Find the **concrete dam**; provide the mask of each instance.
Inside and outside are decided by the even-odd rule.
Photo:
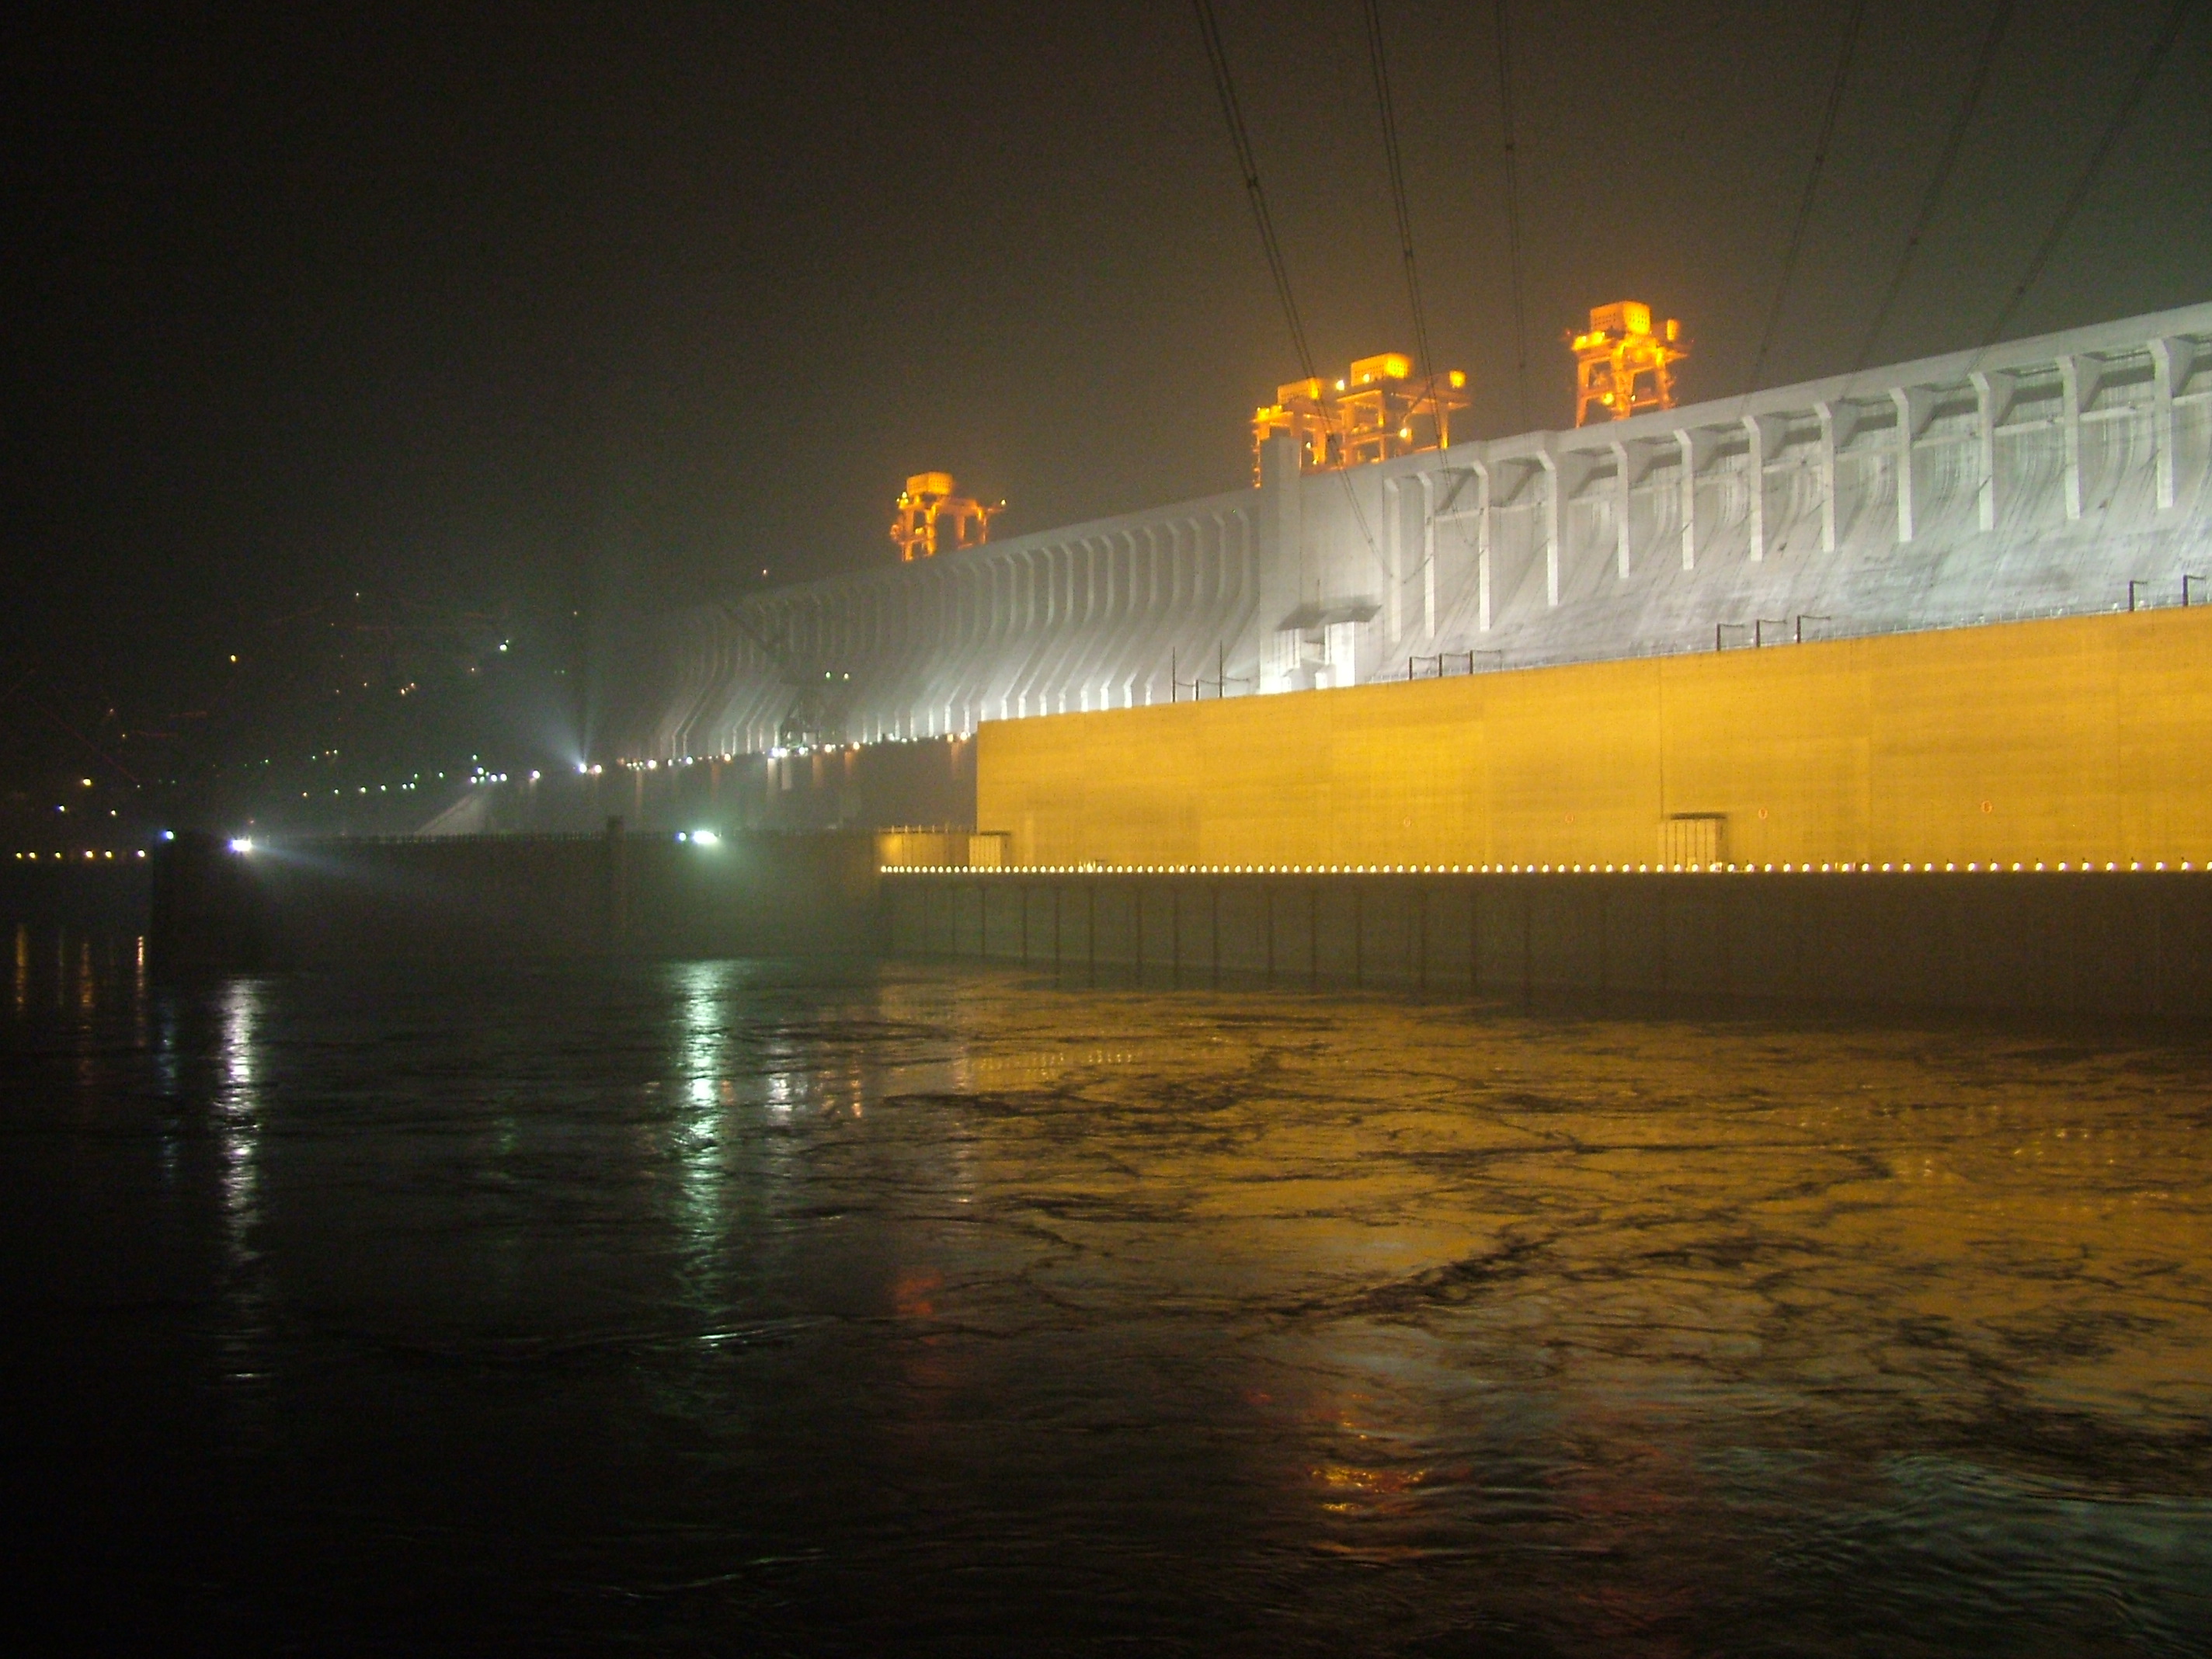
[[[2174,605],[2212,594],[2212,306],[2200,306],[1583,427],[1425,450],[1337,471],[1306,471],[1289,435],[1261,445],[1256,487],[727,601],[667,618],[619,682],[611,757],[641,764],[973,734],[989,722],[1465,673],[1705,652]]]
[[[623,681],[630,747],[566,784],[605,835],[456,836],[394,848],[343,842],[171,857],[155,909],[172,959],[314,962],[437,934],[456,950],[596,954],[895,953],[981,957],[1092,981],[1380,984],[1492,995],[1563,992],[1866,1003],[2190,1020],[2212,1016],[2212,305],[1601,424],[1312,469],[1294,434],[1264,439],[1252,489],[769,592],[673,617]],[[433,902],[469,928],[416,929],[410,916]]]

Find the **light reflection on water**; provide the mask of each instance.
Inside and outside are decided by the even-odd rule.
[[[2204,1652],[2212,1605],[2212,1057],[2203,1047],[2025,1032],[1577,1016],[1332,996],[1062,992],[1004,975],[896,968],[837,982],[738,962],[482,977],[301,976],[147,989],[131,951],[34,951],[21,934],[6,1048],[10,1297],[39,1315],[32,1412],[56,1491],[135,1494],[61,1507],[52,1583],[125,1553],[94,1621],[192,1616],[245,1642],[730,1645],[773,1637],[789,1650],[1619,1653]],[[197,1409],[251,1378],[252,1412]]]

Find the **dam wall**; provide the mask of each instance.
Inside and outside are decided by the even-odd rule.
[[[1851,864],[1934,869],[2212,866],[2212,607],[2191,607],[1381,684],[1284,698],[1239,699],[986,725],[978,737],[978,828],[1007,832],[1013,866],[1145,869],[1192,866],[1325,872],[1354,866],[1600,871],[1734,864],[1794,869]]]
[[[873,953],[878,947],[878,886],[872,835],[746,833],[711,838],[610,830],[599,834],[307,839],[237,847],[206,835],[179,834],[154,860],[149,935],[150,963],[160,971],[278,969],[366,961],[476,961],[512,963],[595,957],[821,957]]]
[[[1443,994],[1517,997],[1553,994],[2045,1015],[2201,1024],[2212,1017],[2212,874],[2158,873],[1738,872],[1731,873],[1341,873],[1292,876],[1218,871],[1177,874],[1055,872],[892,872],[885,877],[886,943],[898,955],[1013,963],[1073,984],[1376,988]]]
[[[0,864],[0,923],[136,933],[143,930],[146,920],[150,879],[149,861],[143,858],[92,861],[52,860],[27,862],[14,859]]]
[[[902,957],[980,960],[1054,975],[1063,983],[1366,988],[1487,997],[1583,993],[1699,1002],[1763,1001],[2203,1023],[2212,1016],[2212,876],[2200,872],[1714,872],[1698,873],[1352,872],[1290,875],[1243,872],[880,871],[871,836],[744,836],[703,848],[665,836],[599,836],[417,842],[298,843],[237,852],[207,836],[181,836],[155,860],[148,963],[163,975],[416,962],[519,968],[586,958]]]
[[[1393,678],[1683,653],[1786,638],[1832,639],[2181,604],[2212,576],[2212,304],[2148,315],[1577,428],[1462,443],[1341,471],[1304,472],[1287,435],[1262,450],[1256,486],[815,582],[757,592],[664,617],[613,673],[603,762],[639,763],[973,733],[988,722],[1350,686]]]

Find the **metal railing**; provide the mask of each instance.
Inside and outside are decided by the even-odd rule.
[[[1503,668],[1505,653],[1503,650],[1477,651],[1471,650],[1462,653],[1440,653],[1431,656],[1408,656],[1407,678],[1409,683],[1422,676],[1419,671],[1423,665],[1433,665],[1433,671],[1425,677],[1437,678],[1446,678],[1452,664],[1464,659],[1466,665],[1464,672],[1468,675],[1486,671],[1478,664],[1486,664],[1487,671]]]
[[[1812,613],[1800,613],[1791,619],[1754,618],[1751,623],[1715,623],[1714,649],[1717,653],[1727,649],[1726,635],[1729,631],[1752,635],[1748,642],[1755,649],[1765,645],[1764,629],[1768,627],[1788,630],[1790,642],[1802,644],[1804,641],[1804,626],[1808,622],[1824,623],[1834,621],[1833,616]]]
[[[1228,677],[1225,673],[1225,645],[1217,645],[1217,676],[1210,681],[1201,677],[1187,681],[1180,679],[1177,653],[1170,650],[1170,702],[1179,702],[1181,690],[1187,689],[1192,690],[1194,702],[1202,700],[1203,690],[1209,687],[1214,690],[1218,700],[1226,696],[1226,686],[1232,684],[1245,687],[1253,684],[1251,677]]]

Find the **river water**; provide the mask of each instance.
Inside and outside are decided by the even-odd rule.
[[[31,1496],[11,1505],[12,1616],[68,1643],[270,1650],[1613,1656],[2212,1653],[2212,1048],[2178,1040],[2002,1027],[1645,1016],[1284,992],[1077,989],[1000,972],[905,964],[841,972],[732,961],[496,973],[460,969],[149,983],[131,939],[18,933],[0,1051],[7,1456]]]

